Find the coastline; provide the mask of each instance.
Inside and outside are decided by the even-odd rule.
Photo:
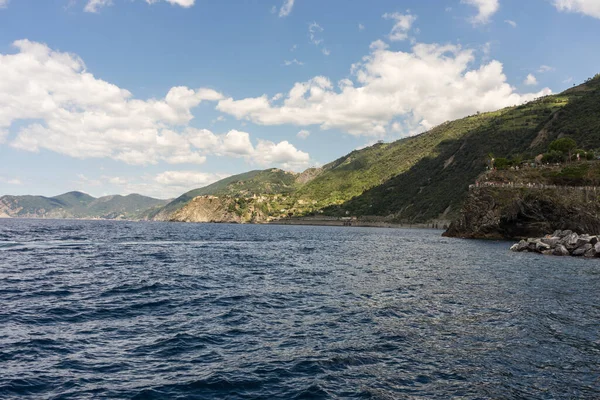
[[[444,230],[444,224],[449,224],[449,221],[441,221],[430,223],[408,224],[386,222],[384,221],[354,220],[326,219],[300,218],[290,218],[267,222],[270,225],[294,225],[317,226],[323,226],[354,227],[370,227],[379,228],[402,229],[425,229]]]

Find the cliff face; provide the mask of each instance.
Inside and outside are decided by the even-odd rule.
[[[227,223],[258,223],[267,221],[267,217],[261,208],[259,202],[252,199],[235,198],[229,197],[198,196],[170,216],[169,220],[175,222]]]
[[[548,189],[534,188],[481,187],[471,189],[464,204],[459,218],[452,223],[443,236],[482,239],[522,239],[530,237],[542,237],[557,230],[571,230],[577,233],[600,233],[600,189],[569,187],[560,187]]]

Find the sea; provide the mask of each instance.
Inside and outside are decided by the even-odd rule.
[[[533,399],[600,399],[600,261],[509,252],[510,242],[461,240],[441,237],[441,231],[339,227],[160,223],[154,222],[38,220],[0,219],[0,399]]]

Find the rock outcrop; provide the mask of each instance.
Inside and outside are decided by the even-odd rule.
[[[265,222],[269,219],[264,212],[262,204],[259,200],[253,199],[227,197],[205,196],[198,196],[183,207],[170,216],[169,220],[173,222],[219,223],[258,223]]]
[[[523,239],[533,237],[541,237],[556,230],[570,230],[579,234],[590,232],[600,232],[600,192],[574,187],[560,187],[549,189],[510,188],[494,187],[479,187],[471,189],[458,219],[453,222],[443,236],[482,239]]]
[[[548,235],[542,238],[530,238],[526,240],[522,240],[518,243],[512,246],[511,250],[517,252],[533,252],[546,255],[584,257],[589,258],[600,257],[600,241],[598,236],[591,236],[587,234],[580,235],[570,230],[557,230],[552,235]]]

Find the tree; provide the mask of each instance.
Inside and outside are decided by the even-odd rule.
[[[577,145],[576,141],[571,138],[567,137],[563,137],[552,142],[549,147],[550,152],[555,151],[560,152],[564,154],[568,154],[568,160],[571,161],[571,155],[572,151],[576,149]]]

